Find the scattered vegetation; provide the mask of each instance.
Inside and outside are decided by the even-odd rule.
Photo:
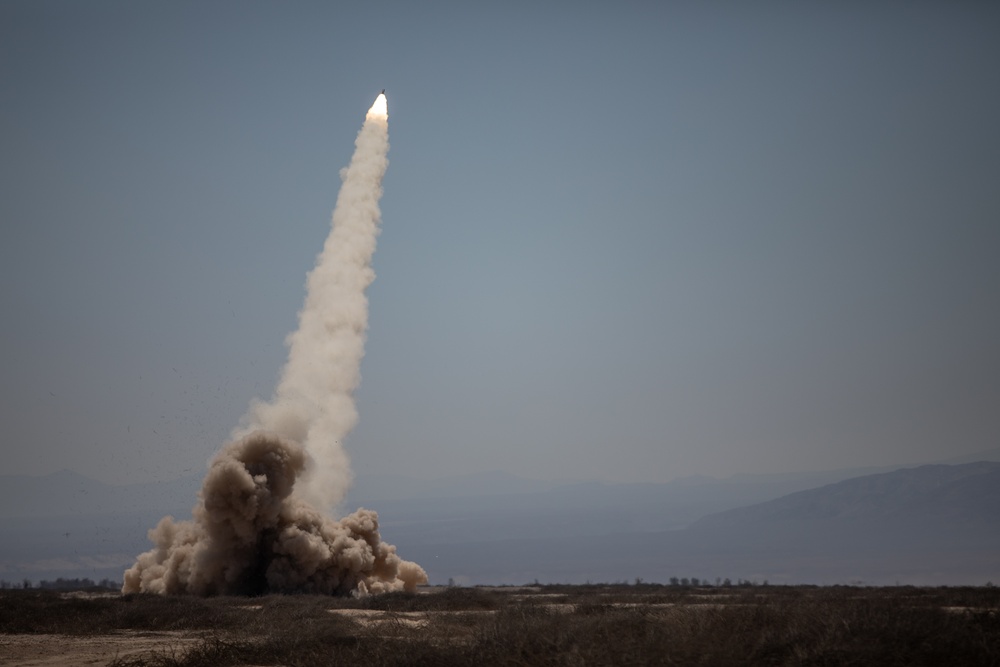
[[[38,588],[47,589],[70,590],[107,590],[120,591],[123,583],[106,578],[96,582],[89,578],[77,578],[69,579],[60,577],[53,581],[43,579],[38,582]],[[26,579],[20,582],[12,582],[5,580],[0,580],[0,589],[4,590],[15,588],[29,589],[34,586],[30,580]]]
[[[115,667],[195,667],[211,665],[320,665],[353,663],[371,665],[617,665],[732,664],[789,665],[875,664],[890,665],[1000,665],[1000,590],[996,587],[890,588],[782,586],[722,587],[667,586],[637,583],[631,585],[541,586],[497,588],[448,588],[413,595],[395,594],[358,599],[300,596],[229,597],[209,598],[111,594],[82,596],[37,589],[0,591],[0,633],[48,633],[88,636],[126,632],[184,631],[201,639],[187,650],[169,649],[116,659]]]

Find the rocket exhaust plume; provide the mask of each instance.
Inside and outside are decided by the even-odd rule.
[[[387,166],[388,137],[386,97],[380,93],[369,112],[356,141],[356,149],[349,166],[340,173],[343,181],[333,214],[332,227],[316,265],[307,278],[307,293],[297,329],[286,338],[290,354],[271,402],[255,401],[232,436],[235,440],[256,431],[267,431],[303,445],[314,463],[296,487],[296,495],[327,512],[343,498],[351,481],[349,463],[341,442],[359,420],[352,395],[360,380],[360,363],[363,356],[369,309],[364,291],[375,277],[371,265],[380,218],[378,202],[382,192],[381,182]]]
[[[255,400],[228,442],[212,460],[190,522],[166,517],[148,534],[155,548],[141,555],[124,576],[123,592],[188,593],[204,595],[279,592],[311,592],[331,594],[361,594],[413,589],[428,579],[422,567],[397,557],[394,547],[381,541],[376,512],[361,509],[337,522],[329,514],[344,497],[352,475],[342,441],[359,420],[352,395],[359,383],[368,314],[365,290],[375,277],[371,265],[380,218],[381,182],[388,163],[388,115],[385,95],[380,94],[367,114],[349,166],[340,173],[343,181],[333,214],[332,229],[307,281],[307,293],[297,329],[287,337],[288,359],[271,401]]]

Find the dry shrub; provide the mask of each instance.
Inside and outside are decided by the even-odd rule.
[[[187,630],[205,636],[196,646],[119,659],[115,667],[200,667],[210,665],[295,665],[362,664],[374,666],[419,665],[704,665],[1000,665],[1000,601],[993,589],[960,589],[756,587],[752,590],[713,597],[710,590],[660,606],[644,603],[666,593],[637,590],[631,600],[623,590],[562,591],[557,597],[459,587],[428,595],[389,595],[359,600],[343,600],[320,596],[271,596],[260,598],[213,598],[134,596],[89,599],[65,598],[50,592],[24,591],[0,594],[0,631],[98,635],[118,630]],[[378,623],[361,623],[330,610],[347,606],[375,613]]]

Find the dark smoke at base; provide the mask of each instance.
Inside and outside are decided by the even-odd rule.
[[[403,590],[412,591],[428,579],[421,566],[398,558],[395,547],[380,541],[377,513],[362,508],[338,521],[326,517],[290,494],[297,477],[305,468],[306,456],[302,446],[269,434],[255,433],[227,446],[213,459],[191,521],[177,521],[168,515],[148,534],[155,548],[139,556],[135,565],[125,572],[124,592],[209,595],[282,593],[365,594]]]

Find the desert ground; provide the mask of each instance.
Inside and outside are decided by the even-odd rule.
[[[416,594],[390,594],[359,599],[304,595],[199,598],[88,592],[63,592],[32,589],[0,591],[0,665],[108,665],[113,667],[239,665],[552,665],[810,665],[875,664],[886,665],[1000,665],[1000,588],[991,586],[951,588],[739,585],[727,586],[673,586],[638,583],[600,585],[541,585],[514,587],[426,587]]]

